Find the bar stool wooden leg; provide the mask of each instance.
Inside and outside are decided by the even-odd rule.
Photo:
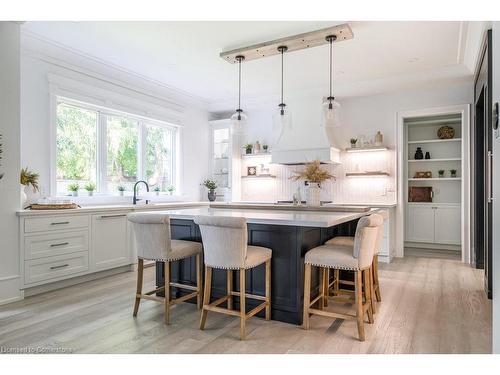
[[[170,311],[170,297],[171,299],[170,290],[170,262],[166,261],[165,263],[164,261],[164,282],[165,286],[164,291],[165,292],[164,305],[165,313],[164,318],[165,324],[169,325]]]
[[[378,275],[378,256],[376,255],[374,256],[373,265],[373,277],[374,287],[376,299],[379,302],[381,302],[381,296],[379,280]]]
[[[319,284],[318,282],[319,288],[318,286],[319,297],[320,297],[317,303],[317,307],[319,310],[323,310],[325,295],[324,291],[325,283],[325,268],[323,267],[318,267],[319,273]]]
[[[356,313],[356,317],[358,329],[359,341],[365,341],[364,322],[363,302],[362,289],[362,271],[355,271],[355,297]]]
[[[240,340],[245,340],[246,332],[246,295],[245,297],[246,291],[246,282],[245,284],[246,278],[245,280],[246,273],[244,268],[240,269]]]
[[[229,269],[227,271],[227,296],[228,294],[227,308],[231,310],[233,309],[233,297],[231,293],[233,292],[233,271]]]
[[[206,321],[208,312],[208,310],[206,310],[205,306],[209,305],[210,301],[211,290],[212,272],[212,268],[207,266],[205,268],[205,287],[204,291],[202,312],[200,322],[200,329],[203,330],[205,326]]]
[[[304,283],[304,293],[303,316],[303,323],[302,327],[307,330],[309,329],[309,307],[310,303],[311,271],[311,267],[313,267],[309,264],[305,264]]]
[[[374,284],[374,280],[373,267],[370,267],[369,271],[370,283],[371,302],[371,306],[373,314],[376,314],[377,310],[375,301],[376,301]]]
[[[335,281],[333,287],[334,292],[333,294],[334,296],[338,295],[339,289],[340,271],[339,269],[335,269],[334,271],[334,275]]]
[[[371,294],[372,289],[371,284],[370,269],[366,269],[362,271],[363,273],[364,293],[365,299],[365,303],[367,307],[368,322],[371,324],[374,322],[373,317]]]
[[[323,289],[323,307],[327,307],[328,306],[329,288],[330,280],[329,282],[330,276],[329,278],[330,273],[329,272],[329,268],[324,268],[324,275],[323,282],[324,280]]]
[[[202,271],[201,273],[202,267],[202,256],[203,255],[199,254],[196,257],[196,277],[197,293],[198,291],[197,298],[197,306],[199,310],[202,306],[202,298],[203,294],[202,285]]]
[[[265,269],[266,267],[265,276],[265,295],[267,306],[266,304],[265,313],[265,319],[270,321],[271,317],[271,262],[270,258],[267,262],[266,260]]]
[[[138,312],[140,302],[141,298],[143,282],[143,277],[144,263],[143,259],[138,259],[137,274],[137,282],[136,295],[133,313],[133,316],[136,317]]]

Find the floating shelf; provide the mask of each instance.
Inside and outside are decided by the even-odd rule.
[[[213,173],[213,175],[218,176],[222,176],[230,174],[227,172],[225,173]]]
[[[371,172],[346,172],[346,176],[352,176],[350,177],[357,176],[388,176],[390,175],[389,172],[381,171],[375,171]]]
[[[413,159],[409,159],[408,162],[437,162],[456,161],[460,161],[463,159],[459,158],[442,158],[440,159],[419,159],[417,160]]]
[[[241,178],[248,178],[252,179],[257,178],[276,178],[276,176],[274,175],[248,175],[246,176],[241,176]]]
[[[408,181],[460,181],[461,179],[461,177],[445,177],[441,178],[437,177],[439,178],[408,178]]]
[[[362,147],[350,148],[346,148],[345,151],[349,153],[362,152],[370,152],[383,151],[387,151],[389,148],[386,146],[372,146],[368,147]]]
[[[412,141],[408,141],[408,144],[412,144],[431,143],[450,142],[460,142],[461,140],[461,138],[454,138],[450,139],[436,139],[424,140]]]
[[[264,153],[263,151],[262,153],[248,154],[241,154],[242,158],[262,157],[272,156],[270,152]]]

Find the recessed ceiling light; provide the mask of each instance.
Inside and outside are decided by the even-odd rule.
[[[410,63],[414,63],[419,61],[420,59],[418,57],[415,57],[408,59],[409,64]]]

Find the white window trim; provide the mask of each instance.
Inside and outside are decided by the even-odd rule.
[[[56,145],[57,137],[57,106],[61,103],[84,109],[98,112],[98,124],[96,166],[97,173],[96,180],[97,190],[100,196],[113,196],[114,194],[107,190],[106,182],[107,156],[106,140],[107,134],[107,116],[125,117],[138,122],[138,159],[137,168],[138,179],[145,179],[144,172],[146,169],[146,150],[143,146],[146,138],[146,126],[150,125],[163,127],[174,131],[174,138],[172,144],[172,152],[174,159],[172,167],[173,184],[178,195],[181,191],[181,183],[180,168],[182,156],[180,152],[181,132],[182,126],[164,121],[121,111],[114,110],[106,107],[84,102],[55,94],[51,94],[50,97],[50,169],[50,196],[56,196],[63,192],[57,192],[57,149]]]

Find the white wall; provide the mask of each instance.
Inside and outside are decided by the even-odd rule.
[[[338,148],[345,148],[349,146],[350,137],[359,138],[361,134],[372,140],[378,129],[384,134],[384,143],[395,149],[397,141],[396,120],[397,112],[458,104],[472,103],[472,76],[470,81],[452,82],[439,82],[434,85],[401,91],[362,97],[339,99],[342,106],[342,120],[343,126],[338,130],[336,139]],[[396,178],[396,159],[392,151],[386,154],[391,176],[387,178],[365,178],[356,180],[356,189],[352,189],[352,180],[342,179],[343,169],[338,167],[336,173],[341,178],[334,184],[332,200],[339,202],[352,202],[372,203],[395,202]],[[319,129],[321,115],[320,108],[322,97],[321,92],[310,92],[302,95],[292,93],[285,100],[292,112],[294,137],[304,148],[325,142],[324,135]],[[245,142],[251,142],[260,141],[271,142],[272,116],[274,107],[268,103],[264,104],[258,104],[250,103],[248,109],[248,127]],[[290,180],[282,180],[281,184],[290,184]]]
[[[498,229],[500,225],[500,130],[493,135],[493,216],[493,222],[492,227],[497,229],[493,231],[493,273],[493,332],[492,336],[493,342],[493,353],[500,354],[500,233]],[[500,102],[500,22],[493,22],[492,34],[493,56],[493,88],[492,92],[493,96],[493,103]]]
[[[148,110],[155,111],[156,115],[172,116],[182,125],[181,148],[182,152],[180,173],[182,200],[200,200],[199,184],[206,175],[208,167],[209,141],[208,115],[203,102],[155,83],[108,65],[102,62],[23,33],[21,41],[22,50],[21,65],[21,107],[22,115],[21,138],[21,165],[27,166],[40,174],[41,195],[50,195],[50,157],[51,149],[50,116],[50,95],[52,91],[60,89],[49,83],[49,75],[67,78],[88,85],[95,85],[95,89],[116,93],[117,97],[131,97],[130,103],[135,103],[142,108],[146,105]],[[114,99],[105,97],[105,101]]]
[[[20,139],[20,89],[19,85],[20,77],[19,25],[13,22],[0,22],[0,133],[2,137],[3,150],[0,171],[4,175],[0,182],[0,304],[15,300],[21,297],[19,286],[20,282],[19,277],[18,221],[15,213],[19,206],[20,196],[19,174],[20,170],[20,155],[19,151]]]

